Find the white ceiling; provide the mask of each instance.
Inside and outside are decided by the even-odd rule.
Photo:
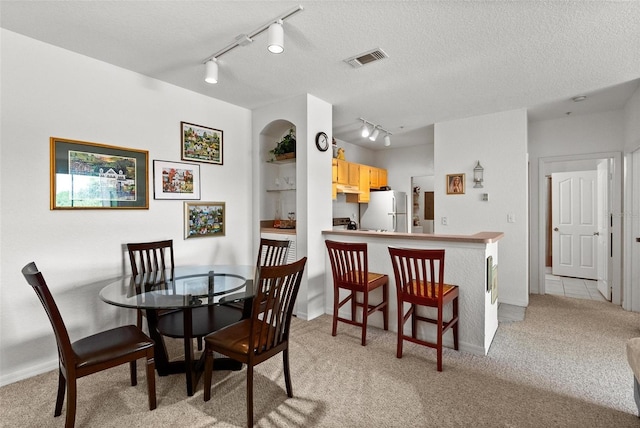
[[[307,92],[333,105],[333,133],[336,138],[375,149],[384,149],[381,136],[375,144],[358,137],[361,116],[392,132],[393,148],[432,142],[433,123],[513,109],[529,108],[530,120],[561,118],[570,110],[574,115],[622,108],[637,87],[640,76],[640,2],[582,1],[107,1],[0,1],[0,23],[3,28],[200,93],[251,109]],[[305,8],[285,21],[285,54],[273,55],[266,50],[267,33],[259,34],[249,46],[235,48],[220,57],[219,83],[211,86],[203,81],[203,61],[233,41],[237,36],[254,30],[300,4]],[[389,58],[355,69],[342,60],[378,47],[388,54]],[[576,95],[588,95],[588,100],[576,104],[570,101]]]

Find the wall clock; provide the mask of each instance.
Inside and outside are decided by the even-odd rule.
[[[323,152],[327,150],[329,146],[328,138],[325,132],[317,132],[315,140],[316,146],[318,150],[323,151]]]

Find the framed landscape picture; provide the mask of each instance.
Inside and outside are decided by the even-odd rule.
[[[206,127],[185,122],[181,122],[181,160],[202,162],[223,165],[223,131],[212,128]]]
[[[148,151],[132,149],[87,142],[51,137],[50,142],[50,209],[148,209]]]
[[[154,199],[191,200],[200,200],[200,169],[199,165],[184,163],[159,160],[153,160],[154,190]]]
[[[200,237],[225,236],[225,202],[185,202],[185,239]]]

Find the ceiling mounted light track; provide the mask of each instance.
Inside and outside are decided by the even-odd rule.
[[[393,135],[387,130],[381,126],[362,118],[357,119],[363,122],[361,129],[361,135],[364,139],[368,137],[370,141],[376,141],[381,131],[385,133],[384,141],[384,145],[388,148],[391,144],[391,140],[390,136]],[[370,131],[368,125],[372,126]]]
[[[208,83],[218,83],[218,66],[217,59],[222,55],[239,46],[245,46],[253,42],[253,38],[267,30],[268,32],[268,50],[274,54],[278,54],[284,52],[284,33],[283,24],[284,20],[303,10],[303,5],[299,5],[294,8],[269,21],[248,34],[242,34],[236,37],[234,41],[229,44],[203,61],[205,65],[205,81]]]

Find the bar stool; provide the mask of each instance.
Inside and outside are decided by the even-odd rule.
[[[388,286],[389,280],[388,275],[368,271],[367,243],[345,243],[327,240],[325,242],[328,250],[331,263],[334,287],[333,322],[332,335],[336,337],[338,321],[361,327],[362,331],[362,346],[366,346],[366,333],[368,317],[377,311],[382,311],[384,329],[388,331]],[[382,302],[376,305],[369,304],[369,293],[382,286]],[[349,301],[351,302],[351,319],[339,317],[339,309]],[[356,307],[362,307],[362,322],[356,321]],[[339,299],[340,289],[348,290],[349,294],[341,301]],[[358,292],[363,293],[363,302],[358,302],[356,298]]]
[[[444,284],[444,268],[445,250],[406,249],[389,247],[389,251],[393,265],[397,292],[398,316],[397,359],[402,357],[403,340],[434,348],[437,352],[437,370],[442,372],[442,343],[444,333],[451,328],[453,332],[454,349],[458,351],[458,305],[459,289],[457,285]],[[417,320],[437,325],[437,339],[436,343],[423,340],[417,338]],[[437,308],[437,319],[428,318],[417,314],[417,306],[424,306]],[[452,318],[446,323],[443,319],[444,306],[452,301],[453,311]],[[412,331],[410,336],[404,334],[404,325],[410,317],[412,321]],[[411,304],[408,311],[404,312],[404,302]]]

